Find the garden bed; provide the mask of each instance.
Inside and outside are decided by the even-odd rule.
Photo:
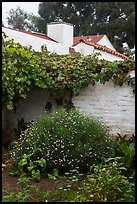
[[[51,115],[45,114],[36,122],[30,126],[27,130],[23,132],[18,140],[11,142],[7,149],[3,148],[2,163],[6,165],[2,177],[2,190],[3,202],[122,202],[133,202],[135,198],[134,191],[135,176],[134,165],[135,152],[134,135],[129,139],[124,136],[119,135],[116,140],[112,140],[107,128],[94,118],[88,117],[76,111],[70,112],[68,113],[63,110],[59,110]]]

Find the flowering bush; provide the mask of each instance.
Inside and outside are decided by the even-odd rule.
[[[37,148],[41,149],[41,155],[37,155],[39,160],[41,156],[42,158],[46,159],[47,166],[47,170],[52,170],[56,167],[60,172],[64,172],[71,168],[80,167],[80,171],[88,171],[90,166],[95,163],[100,162],[101,157],[108,157],[114,155],[114,151],[110,137],[109,133],[106,127],[93,117],[87,116],[75,110],[70,111],[69,113],[62,109],[58,109],[51,114],[46,113],[42,116],[27,129],[16,142],[12,145],[11,155],[14,161],[18,163],[21,159],[24,154],[30,154],[34,153]],[[38,158],[33,158],[36,160]]]

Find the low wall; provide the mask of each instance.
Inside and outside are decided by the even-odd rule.
[[[135,96],[133,92],[133,88],[129,85],[129,87],[126,83],[122,86],[114,86],[113,82],[109,81],[104,85],[100,85],[102,84],[98,83],[97,82],[95,86],[90,85],[82,90],[79,96],[73,97],[72,101],[74,104],[79,110],[84,112],[90,115],[96,116],[98,118],[109,127],[111,132],[115,134],[119,133],[122,134],[131,134],[135,132]]]
[[[44,111],[45,113],[45,107],[48,101],[51,101],[54,106],[55,102],[50,96],[48,92],[40,90],[32,90],[28,95],[28,97],[27,98],[22,100],[20,103],[19,107],[17,109],[15,113],[13,110],[5,110],[8,122],[9,122],[10,127],[17,127],[17,120],[23,118],[25,122],[28,122],[32,120],[36,120]],[[3,118],[3,127],[5,127],[5,121]],[[3,116],[5,115],[3,111]]]
[[[135,97],[132,87],[125,84],[121,87],[117,86],[114,87],[114,84],[110,81],[103,85],[97,82],[95,86],[90,85],[87,87],[81,90],[80,95],[72,98],[72,101],[76,107],[81,111],[94,116],[98,118],[109,127],[111,132],[115,134],[119,132],[121,134],[131,134],[135,132]],[[12,128],[17,127],[17,120],[23,118],[24,118],[25,122],[28,122],[32,120],[36,120],[45,110],[45,107],[48,101],[52,103],[54,109],[57,105],[55,99],[50,96],[49,93],[41,90],[35,90],[30,92],[27,98],[21,101],[20,105],[16,112],[7,110],[3,110],[2,115],[2,128]]]

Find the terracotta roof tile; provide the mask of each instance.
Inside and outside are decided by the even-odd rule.
[[[98,43],[98,41],[99,41],[106,35],[102,34],[104,35],[94,35],[84,36],[84,39],[90,39],[93,41],[91,42]],[[73,44],[73,46],[79,43],[82,37],[83,38],[82,36],[76,36],[78,37],[74,37]]]
[[[3,27],[11,30],[13,30],[24,33],[34,36],[44,39],[56,42],[58,41],[56,41],[51,38],[46,36],[46,35],[34,32],[27,31],[23,30],[17,30],[13,28]]]
[[[96,43],[103,37],[105,36],[103,35],[89,35],[91,36],[87,36],[81,37],[83,36],[74,37],[74,42],[73,46],[74,46],[80,43],[80,41],[82,41],[87,44],[93,46],[97,49],[105,51],[112,54],[120,57],[124,59],[128,59],[128,57],[118,52],[106,47],[107,46],[103,46],[99,44]],[[13,30],[24,33],[34,36],[48,40],[56,42],[58,41],[56,41],[51,38],[46,36],[46,35],[38,33],[26,31],[24,30],[18,30],[11,28],[9,28],[5,27],[5,28]],[[93,41],[89,41],[89,38],[93,39],[91,40]]]
[[[82,41],[86,44],[89,45],[90,45],[96,48],[97,49],[102,50],[109,53],[120,57],[124,59],[128,59],[128,57],[118,52],[106,47],[107,46],[103,46],[92,41],[87,40],[83,37],[82,36],[79,40],[79,42],[77,42],[77,44]]]

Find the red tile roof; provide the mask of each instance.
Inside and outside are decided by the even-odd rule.
[[[13,28],[5,27],[3,28],[5,28],[13,30],[24,33],[34,36],[44,39],[56,42],[58,42],[52,39],[53,38],[48,37],[44,34],[36,33],[38,32],[33,32],[22,30],[17,30]]]
[[[103,46],[92,41],[86,40],[85,37],[81,37],[81,39],[79,39],[79,42],[77,44],[82,41],[83,42],[88,45],[95,47],[97,49],[102,50],[109,53],[120,57],[124,59],[128,59],[128,57],[116,51],[106,47],[107,46]]]
[[[104,37],[104,35],[89,35],[91,36],[87,36],[81,37],[83,36],[74,37],[74,42],[73,46],[77,45],[78,44],[82,41],[88,45],[94,46],[97,49],[105,51],[109,53],[120,57],[124,59],[128,59],[128,57],[118,52],[106,47],[107,46],[103,46],[99,44],[96,43],[100,40],[100,39]],[[13,30],[24,33],[34,36],[48,40],[53,41],[58,43],[58,42],[49,37],[46,36],[46,35],[34,32],[24,31],[26,30],[18,30],[11,28],[9,28],[5,27],[5,28]],[[89,41],[89,38],[91,38],[91,41]]]
[[[86,39],[90,39],[93,41],[91,42],[98,43],[98,41],[99,41],[106,35],[90,35],[88,36],[82,36],[84,37],[81,36],[74,37],[73,46],[79,43],[82,37],[83,39],[83,37]]]

